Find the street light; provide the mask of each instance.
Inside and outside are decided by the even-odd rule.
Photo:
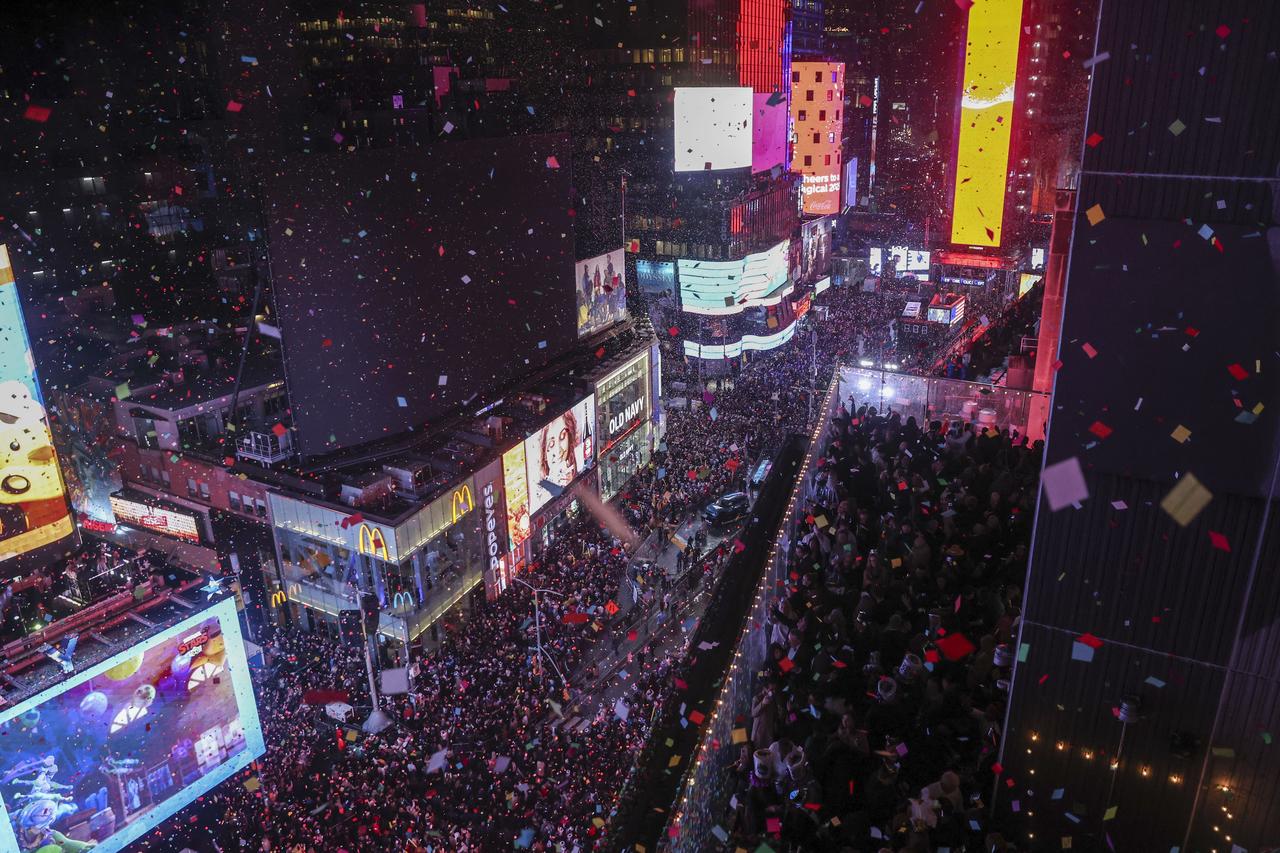
[[[550,655],[544,653],[541,643],[541,618],[538,597],[540,593],[563,597],[563,594],[550,589],[538,588],[518,578],[512,578],[514,582],[526,587],[532,591],[534,596],[535,624],[535,640],[537,653],[540,664],[544,657],[551,665],[566,687],[567,681]]]

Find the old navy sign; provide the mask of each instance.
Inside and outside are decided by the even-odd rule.
[[[645,398],[641,396],[631,403],[622,411],[610,417],[607,426],[607,431],[610,439],[614,438],[622,431],[631,426],[633,421],[641,416],[645,408]]]

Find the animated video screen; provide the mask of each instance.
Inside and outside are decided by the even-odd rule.
[[[60,684],[0,713],[0,850],[114,853],[260,756],[265,749],[234,600],[227,599],[163,632],[72,677]]]

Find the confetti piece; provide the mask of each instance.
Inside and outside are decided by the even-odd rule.
[[[1103,135],[1093,131],[1086,139],[1086,144],[1091,148],[1096,148],[1099,143],[1104,139]]]
[[[1184,443],[1188,440],[1192,433],[1189,429],[1182,425],[1178,425],[1171,433],[1172,438],[1179,443]]]
[[[226,112],[239,113],[242,109],[243,105],[241,103],[234,100],[229,100],[226,106]]]
[[[27,106],[23,114],[23,118],[27,120],[43,123],[47,121],[51,115],[51,109],[47,107],[39,106],[33,104]]]
[[[1186,129],[1186,125],[1179,119],[1175,119],[1168,127],[1169,132],[1175,136],[1175,137],[1179,135]]]
[[[1043,489],[1051,510],[1057,511],[1073,504],[1079,503],[1088,498],[1089,494],[1078,457],[1072,457],[1068,459],[1045,468],[1042,475]]]
[[[1162,688],[1166,685],[1166,682],[1154,676],[1148,676],[1143,683],[1147,684],[1157,688],[1157,689]]]
[[[1100,204],[1096,203],[1085,211],[1086,217],[1091,226],[1096,226],[1106,218]]]
[[[954,662],[962,659],[975,651],[976,647],[963,634],[955,633],[937,641],[936,645],[947,659]]]
[[[1230,553],[1231,549],[1227,538],[1223,533],[1211,530],[1208,533],[1213,548]]]
[[[1089,431],[1101,440],[1106,438],[1114,432],[1110,427],[1100,421],[1096,421],[1090,426]]]
[[[1238,381],[1246,379],[1249,374],[1240,364],[1235,363],[1228,366],[1227,369],[1231,376]]]
[[[1092,662],[1095,654],[1095,649],[1088,645],[1078,641],[1073,641],[1071,656],[1072,660],[1084,662]]]
[[[1160,504],[1161,508],[1181,526],[1186,527],[1208,504],[1212,499],[1212,494],[1192,473],[1186,473],[1166,495]]]
[[[1090,343],[1086,342],[1082,346],[1081,348],[1088,358],[1093,359],[1098,355],[1098,351]]]

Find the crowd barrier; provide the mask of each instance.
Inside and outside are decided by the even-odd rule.
[[[889,408],[917,418],[918,423],[935,420],[964,421],[980,426],[1015,429],[1021,434],[1043,435],[1043,424],[1032,424],[1036,399],[1047,401],[1048,395],[1042,392],[1014,389],[961,380],[903,374],[884,369],[844,366],[839,369],[841,401],[847,403],[851,395],[858,406],[868,403],[882,412]],[[1047,413],[1047,404],[1038,410]]]

